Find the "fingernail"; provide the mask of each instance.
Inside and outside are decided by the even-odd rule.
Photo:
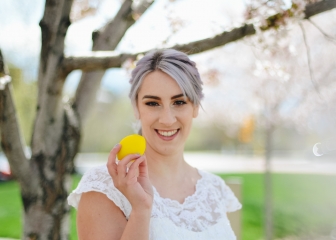
[[[113,147],[115,148],[120,146],[120,143],[118,143]]]

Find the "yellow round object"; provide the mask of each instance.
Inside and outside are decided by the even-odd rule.
[[[146,142],[145,138],[139,135],[135,134],[127,136],[120,141],[121,146],[121,150],[118,152],[117,156],[118,160],[121,160],[126,156],[130,154],[138,154],[143,155],[145,151],[146,147]]]

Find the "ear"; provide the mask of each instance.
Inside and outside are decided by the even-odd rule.
[[[198,116],[199,110],[199,104],[198,106],[194,106],[193,111],[193,118],[196,118]]]

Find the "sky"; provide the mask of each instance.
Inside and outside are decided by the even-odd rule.
[[[156,0],[150,8],[126,33],[116,50],[120,52],[135,52],[162,47],[168,47],[180,43],[184,43],[209,37],[221,32],[240,25],[244,21],[243,14],[246,0]],[[7,61],[23,69],[25,81],[35,80],[37,76],[39,52],[41,44],[39,22],[42,18],[44,7],[44,0],[1,0],[0,7],[0,47]],[[224,97],[221,88],[205,88],[206,99],[209,105],[217,104],[222,108],[223,104],[236,106],[241,109],[241,113],[245,112],[243,105],[248,106],[248,90],[246,84],[251,74],[251,61],[253,65],[253,55],[248,44],[242,44],[244,40],[226,45],[221,49],[220,53],[214,54],[210,51],[200,54],[193,55],[190,57],[198,63],[206,62],[206,67],[213,67],[219,69],[225,77],[225,81],[220,82],[227,85],[222,88],[231,89]],[[65,43],[65,55],[79,54],[91,50],[91,33],[102,26],[114,16],[121,4],[122,0],[102,0],[96,15],[85,18],[75,22],[69,27]],[[102,87],[115,93],[127,92],[129,75],[124,69],[109,69],[102,82]],[[82,72],[74,71],[69,75],[65,85],[65,92],[70,95],[74,92]],[[171,35],[171,29],[168,18],[178,19],[183,25],[169,40],[165,45],[164,40]]]
[[[171,46],[177,43],[184,43],[212,36],[224,30],[235,26],[242,22],[243,11],[245,6],[243,0],[209,0],[205,1],[185,0],[157,0],[139,20],[129,29],[116,50],[122,52],[134,52],[161,47]],[[2,30],[0,37],[0,47],[7,61],[23,69],[25,80],[37,79],[39,53],[41,44],[40,39],[40,28],[38,24],[44,13],[44,0],[1,0],[0,15],[0,26]],[[102,0],[96,15],[74,22],[68,29],[65,52],[66,55],[77,54],[90,51],[92,43],[91,38],[92,31],[98,29],[114,16],[121,4],[121,0]],[[122,91],[128,88],[128,75],[124,69],[110,69],[102,81],[102,87],[115,91]],[[183,26],[169,41],[166,45],[162,45],[164,41],[171,33],[171,28],[167,19],[169,17],[180,20]],[[65,92],[73,92],[81,75],[80,71],[75,71],[69,75],[65,85]],[[113,81],[110,79],[119,79]]]

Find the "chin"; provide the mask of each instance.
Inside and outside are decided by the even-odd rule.
[[[184,145],[183,148],[180,144],[179,146],[174,145],[172,146],[160,146],[157,148],[156,149],[157,152],[162,155],[165,156],[173,155],[184,151]]]

